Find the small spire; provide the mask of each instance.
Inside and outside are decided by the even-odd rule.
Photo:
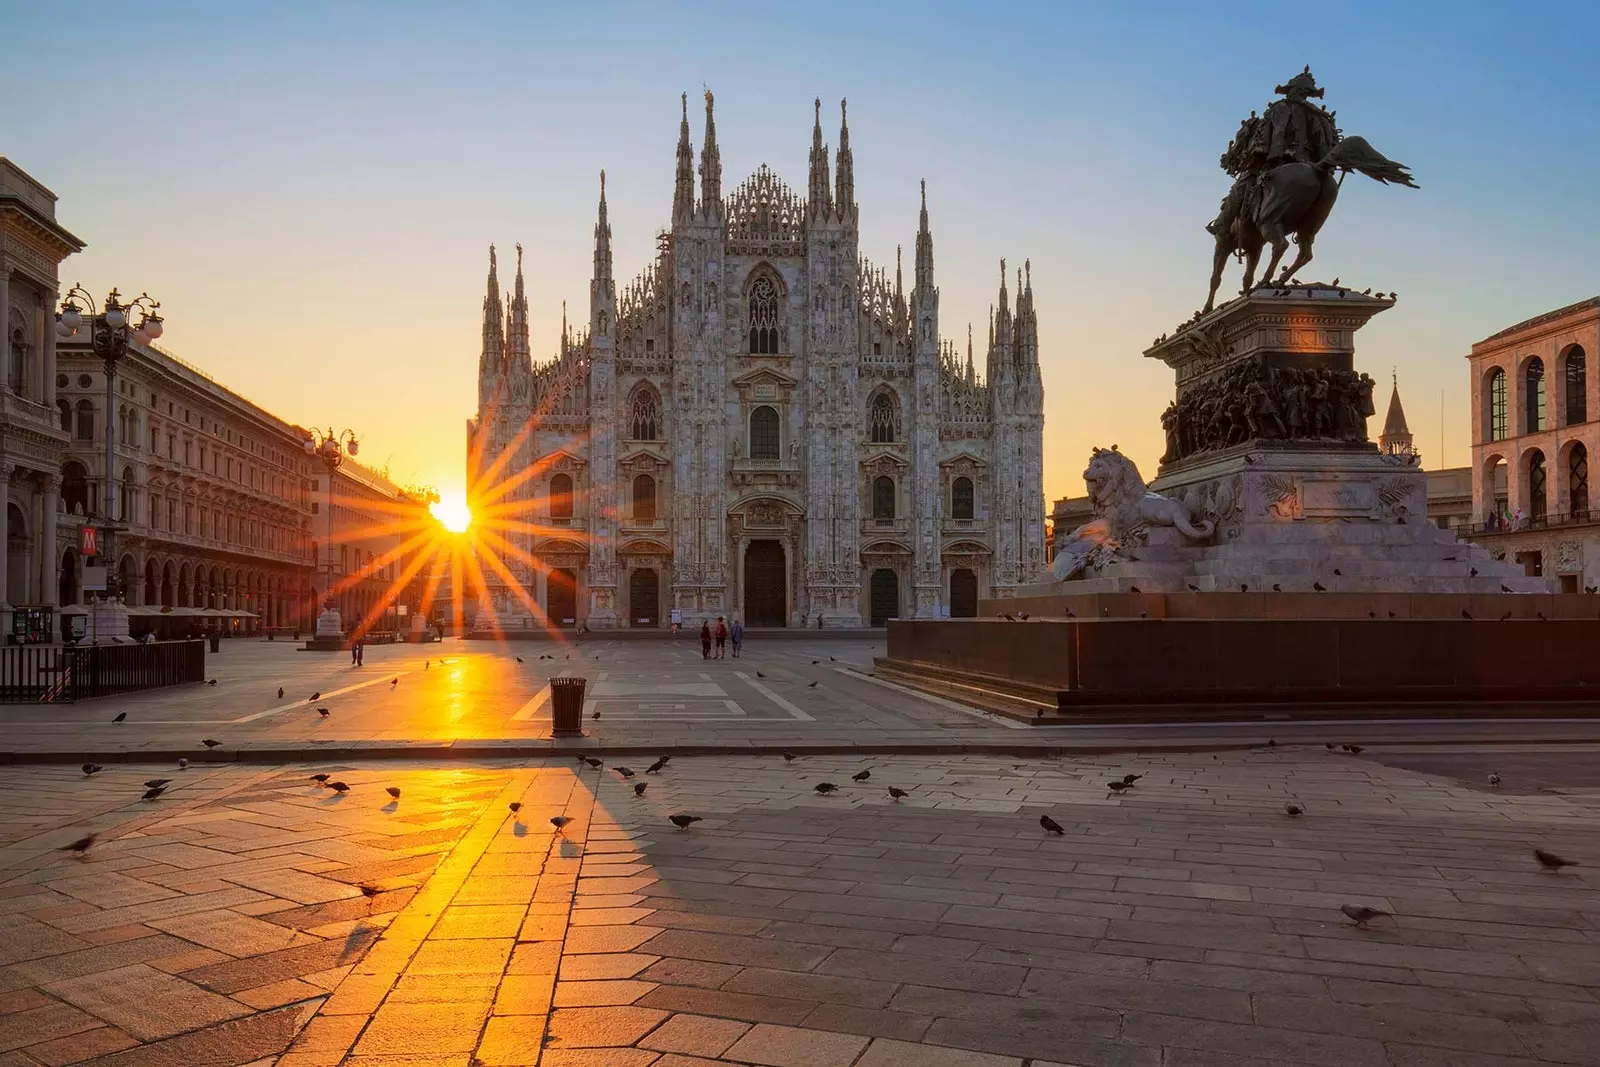
[[[682,114],[679,140],[677,148],[676,176],[673,213],[674,220],[685,219],[693,214],[694,198],[693,181],[694,173],[693,152],[687,110],[687,92],[682,93]]]
[[[611,228],[609,224],[606,194],[606,176],[603,168],[600,172],[600,192],[597,221],[594,231],[595,242],[593,280],[608,286],[612,279]]]
[[[916,286],[919,291],[928,292],[933,288],[933,244],[929,222],[926,192],[926,182],[924,178],[921,182],[921,200],[918,235],[916,241]]]
[[[714,97],[710,89],[705,89],[706,115],[705,139],[701,155],[700,171],[702,204],[708,211],[721,200],[721,173],[720,154],[716,141],[714,118]]]
[[[903,291],[902,272],[903,245],[897,245],[896,271],[895,290],[897,297]]]
[[[831,192],[829,182],[827,150],[823,142],[820,121],[820,96],[814,99],[815,114],[809,173],[809,211],[815,217],[826,218],[831,212]]]
[[[840,213],[847,212],[854,204],[853,157],[850,147],[847,117],[847,101],[841,98],[841,120],[840,143],[836,158],[836,189],[835,202]]]

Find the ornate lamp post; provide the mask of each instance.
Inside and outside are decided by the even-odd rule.
[[[97,310],[92,296],[78,283],[66,295],[57,318],[58,335],[69,338],[86,325],[89,329],[92,351],[102,360],[106,381],[105,436],[106,465],[104,475],[103,512],[98,531],[97,555],[106,561],[106,587],[101,600],[110,604],[123,596],[114,548],[117,529],[115,457],[116,372],[118,364],[127,353],[130,342],[144,344],[158,339],[163,333],[163,320],[158,311],[161,304],[144,293],[124,304],[117,289],[113,288],[105,300],[103,310]],[[137,309],[139,317],[137,324],[130,322],[130,314]],[[81,299],[87,310],[87,316],[77,302]]]
[[[347,429],[337,433],[330,427],[325,433],[315,428],[310,431],[302,446],[307,455],[319,459],[326,469],[328,476],[327,509],[327,540],[326,544],[327,572],[325,614],[332,612],[330,623],[335,623],[342,634],[342,622],[335,607],[332,595],[334,583],[332,550],[333,544],[333,480],[346,455],[354,457],[359,453],[359,442],[352,430]],[[320,635],[323,629],[321,616],[318,617],[316,631]]]

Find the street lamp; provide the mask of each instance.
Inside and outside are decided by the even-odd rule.
[[[346,454],[354,458],[359,452],[359,442],[352,430],[347,429],[337,433],[330,427],[326,433],[314,428],[310,430],[302,445],[306,454],[320,460],[328,473],[327,493],[328,509],[327,524],[328,532],[326,545],[327,577],[325,610],[334,609],[333,592],[333,481],[335,473],[342,466]]]
[[[97,554],[106,561],[106,587],[101,598],[109,603],[123,596],[114,548],[114,536],[119,527],[115,519],[115,452],[114,419],[116,408],[115,379],[118,362],[127,354],[129,343],[147,344],[163,336],[163,320],[158,311],[161,304],[144,293],[125,304],[114,287],[106,298],[103,310],[97,310],[92,296],[76,282],[66,295],[57,318],[57,332],[62,337],[72,337],[85,325],[89,327],[92,351],[102,360],[106,379],[105,429],[106,449],[102,522],[99,529],[104,541],[96,544]],[[139,316],[138,324],[129,324],[129,313],[137,309]],[[87,317],[79,305],[78,298],[87,306]]]

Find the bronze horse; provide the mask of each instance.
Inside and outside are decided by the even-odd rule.
[[[1258,183],[1249,175],[1239,178],[1223,203],[1220,214],[1206,229],[1215,236],[1214,262],[1209,294],[1203,312],[1211,312],[1225,263],[1230,255],[1237,255],[1246,262],[1242,293],[1251,292],[1262,246],[1270,241],[1274,250],[1261,284],[1270,284],[1292,236],[1298,246],[1298,257],[1277,277],[1281,285],[1312,260],[1313,241],[1333,209],[1344,173],[1353,170],[1381,182],[1417,187],[1407,167],[1380,154],[1361,136],[1344,137],[1316,163],[1291,162],[1268,171]]]

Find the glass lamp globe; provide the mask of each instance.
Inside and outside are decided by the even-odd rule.
[[[60,317],[60,323],[70,331],[76,331],[84,322],[79,308],[74,304],[69,304]]]
[[[357,456],[359,449],[359,443],[356,439],[352,438],[347,445],[347,451],[352,456]]]
[[[113,329],[121,329],[126,323],[126,313],[119,307],[112,307],[107,309],[104,316],[107,325]]]
[[[56,326],[57,332],[59,337],[66,338],[73,336],[76,330],[68,325],[64,320],[58,320]]]
[[[144,332],[150,340],[155,340],[160,338],[164,332],[163,321],[159,316],[150,316],[144,321],[143,326]]]
[[[309,437],[303,441],[302,446],[306,454],[311,455],[315,454],[316,446],[314,440]]]

